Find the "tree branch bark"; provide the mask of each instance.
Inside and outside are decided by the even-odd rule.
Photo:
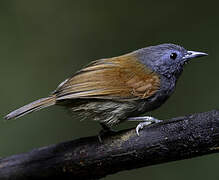
[[[11,156],[6,158],[0,159],[0,180],[25,180],[40,179],[38,178],[48,179],[52,178],[69,179],[98,179],[110,174],[125,170],[133,169],[156,164],[184,159],[212,153],[219,152],[219,110],[212,110],[212,111],[174,118],[161,123],[148,126],[141,131],[139,137],[135,134],[135,129],[123,130],[111,135],[102,137],[102,143],[100,143],[97,136],[87,137],[46,147],[35,149],[30,152]]]

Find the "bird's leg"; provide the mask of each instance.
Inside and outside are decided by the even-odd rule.
[[[158,123],[163,121],[161,120],[159,120],[153,117],[149,116],[145,116],[141,117],[131,117],[126,120],[131,121],[144,121],[140,123],[139,123],[136,128],[136,133],[139,137],[139,131],[145,127],[146,126],[153,123]]]
[[[100,143],[102,143],[102,139],[101,136],[108,135],[112,135],[117,131],[115,131],[110,127],[103,123],[100,123],[101,127],[102,125],[102,130],[100,131],[98,135],[98,140],[99,138]]]

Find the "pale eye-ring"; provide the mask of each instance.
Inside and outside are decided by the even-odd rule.
[[[171,59],[175,60],[177,57],[177,53],[171,53],[170,56]]]

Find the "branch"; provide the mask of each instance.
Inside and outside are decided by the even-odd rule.
[[[219,152],[219,110],[212,110],[211,112],[199,113],[187,116],[175,118],[166,121],[162,123],[151,125],[140,131],[140,137],[136,136],[135,129],[124,130],[111,135],[102,137],[103,142],[100,143],[97,136],[82,138],[75,140],[37,149],[30,152],[0,159],[0,180],[25,180],[29,180],[42,178],[47,179],[53,178],[68,179],[98,179],[107,175],[126,170],[157,164],[189,158],[212,153]]]

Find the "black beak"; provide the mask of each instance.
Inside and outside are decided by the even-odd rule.
[[[191,51],[187,51],[187,52],[183,58],[185,60],[186,60],[199,57],[206,56],[209,54],[202,52]]]

